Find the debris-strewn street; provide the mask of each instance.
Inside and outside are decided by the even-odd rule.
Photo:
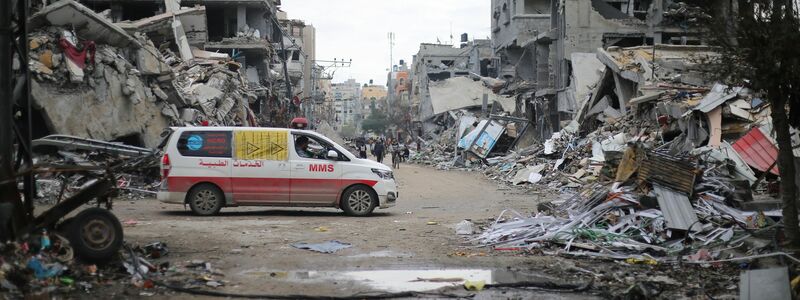
[[[784,300],[800,298],[800,71],[800,3],[796,0],[418,0],[396,1],[261,0],[0,0],[0,299],[248,298],[287,299],[709,299]]]
[[[738,271],[716,265],[712,274],[704,274],[708,267],[689,267],[675,270],[669,265],[560,257],[556,255],[543,256],[517,249],[477,248],[456,232],[457,224],[466,219],[472,222],[477,231],[493,222],[490,215],[505,208],[527,211],[535,210],[537,203],[552,196],[496,186],[475,173],[439,171],[412,165],[403,167],[396,173],[407,200],[390,212],[380,213],[366,219],[345,217],[338,211],[327,209],[232,208],[223,210],[218,217],[196,218],[188,211],[164,205],[152,199],[120,201],[115,210],[122,221],[128,242],[139,245],[168,241],[169,254],[151,263],[168,262],[179,271],[166,273],[160,280],[175,280],[178,285],[192,284],[208,289],[202,277],[192,276],[192,262],[208,263],[213,271],[209,276],[223,285],[213,291],[240,294],[292,294],[302,291],[306,295],[345,296],[359,294],[421,290],[451,286],[441,292],[467,296],[460,284],[461,279],[501,283],[532,281],[566,285],[594,283],[592,290],[572,293],[533,292],[524,297],[563,297],[569,299],[605,298],[618,293],[656,293],[669,298],[697,295],[707,292],[722,294],[738,281]],[[339,240],[352,246],[331,254],[293,248],[291,244],[301,242],[316,243]],[[515,290],[490,290],[483,296],[516,295]],[[123,292],[134,296],[143,291],[134,287],[126,287]],[[144,292],[174,295],[170,290],[158,288]],[[99,294],[110,293],[110,288],[100,288]]]

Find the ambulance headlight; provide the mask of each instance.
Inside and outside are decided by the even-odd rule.
[[[371,169],[373,173],[374,173],[380,177],[382,179],[387,179],[385,180],[394,179],[392,171],[389,171],[377,169]]]

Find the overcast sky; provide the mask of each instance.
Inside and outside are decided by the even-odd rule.
[[[394,32],[396,36],[394,51],[394,64],[403,58],[410,64],[414,54],[418,51],[420,43],[436,43],[438,38],[443,43],[450,43],[451,27],[454,43],[459,43],[461,33],[468,33],[470,40],[474,38],[487,38],[490,34],[490,0],[406,0],[398,1],[376,0],[282,0],[281,9],[287,12],[289,19],[302,19],[316,27],[316,56],[318,60],[353,59],[352,67],[337,70],[333,82],[341,82],[353,77],[362,84],[372,79],[378,84],[385,85],[387,70],[390,66],[388,32]]]

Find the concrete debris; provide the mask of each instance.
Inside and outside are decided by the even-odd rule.
[[[484,95],[488,97],[489,104],[497,102],[504,111],[513,112],[515,108],[514,101],[508,97],[496,95],[480,81],[476,81],[468,77],[457,77],[431,83],[430,88],[429,86],[433,115],[438,115],[453,110],[474,107],[481,107]]]
[[[574,69],[595,70],[598,75],[594,85],[586,83],[593,76],[583,76],[581,85],[589,88],[573,120],[561,130],[542,134],[542,123],[529,119],[514,124],[529,124],[537,134],[522,145],[526,131],[510,138],[509,122],[472,110],[453,108],[430,120],[435,126],[418,140],[423,149],[412,156],[412,161],[447,169],[481,170],[489,178],[505,184],[550,191],[566,196],[542,206],[536,214],[527,215],[513,211],[505,211],[484,231],[471,239],[475,244],[505,248],[525,248],[559,247],[570,253],[590,253],[594,256],[620,258],[638,257],[645,252],[661,263],[690,258],[679,253],[695,252],[701,248],[722,248],[752,237],[747,231],[770,227],[782,217],[778,211],[753,209],[757,198],[763,198],[769,184],[758,180],[761,176],[774,183],[779,173],[774,164],[776,155],[774,138],[766,134],[763,128],[770,128],[769,109],[753,92],[741,87],[729,87],[704,80],[696,66],[696,59],[715,55],[708,47],[657,45],[654,53],[652,46],[598,50],[596,58],[602,63],[600,71],[596,61],[579,56],[573,64],[587,64]],[[490,136],[487,151],[471,151],[469,147],[481,132]],[[483,128],[502,128],[499,134]]]
[[[31,58],[29,62],[33,71],[33,98],[48,122],[46,132],[73,135],[84,135],[103,140],[133,137],[143,145],[154,147],[160,142],[160,133],[165,127],[189,125],[258,125],[249,105],[259,96],[250,91],[250,87],[239,70],[241,66],[226,55],[209,54],[204,56],[212,59],[188,59],[184,56],[177,56],[168,50],[159,50],[147,36],[137,33],[129,34],[81,5],[72,1],[61,1],[43,9],[32,17],[32,23],[38,25],[30,34]],[[47,24],[72,26],[65,17],[91,22],[89,26],[73,32],[71,27],[47,26]],[[72,118],[76,116],[93,116],[89,123],[83,118]],[[196,108],[198,114],[180,112],[194,112]]]
[[[45,7],[30,17],[28,26],[31,28],[41,28],[49,25],[62,27],[76,30],[76,34],[82,38],[116,47],[128,47],[139,48],[143,45],[136,39],[121,28],[99,14],[77,2],[72,0],[60,0]]]

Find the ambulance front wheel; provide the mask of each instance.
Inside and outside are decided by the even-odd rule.
[[[344,193],[342,199],[341,207],[347,215],[360,217],[367,216],[374,210],[378,203],[378,198],[376,193],[368,187],[359,185],[348,188]]]
[[[222,208],[224,201],[224,196],[218,188],[211,184],[205,183],[196,186],[189,192],[187,201],[192,211],[196,214],[202,216],[209,216],[216,215]]]

